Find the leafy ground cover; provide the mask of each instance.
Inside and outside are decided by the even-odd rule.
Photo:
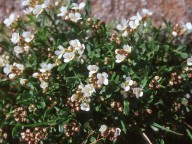
[[[117,26],[107,25],[102,21],[90,18],[90,2],[77,4],[72,2],[66,3],[59,1],[52,2],[47,0],[43,1],[26,0],[22,2],[23,8],[23,15],[18,15],[14,12],[0,24],[0,45],[1,49],[0,58],[0,133],[0,143],[26,143],[30,144],[39,143],[80,143],[84,144],[89,143],[95,144],[104,143],[118,143],[122,144],[137,143],[188,143],[192,141],[191,113],[192,93],[191,81],[192,77],[192,54],[190,33],[192,32],[192,24],[188,22],[182,25],[175,25],[165,21],[167,27],[154,27],[151,22],[152,12],[146,9],[144,9],[131,18],[121,20]]]

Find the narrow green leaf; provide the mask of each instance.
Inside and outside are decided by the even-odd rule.
[[[190,139],[192,140],[192,134],[187,128],[186,131]]]
[[[124,132],[126,135],[127,130],[124,122],[122,121],[124,120],[121,120],[121,124]]]
[[[12,133],[12,137],[15,137],[17,133],[19,126],[18,124],[13,128]]]
[[[167,132],[171,133],[182,136],[183,134],[176,132],[164,127],[165,126],[162,126],[156,123],[153,123],[152,126],[156,127]]]
[[[126,115],[130,114],[129,113],[129,102],[126,100],[124,100],[124,106],[123,113]]]
[[[90,0],[87,0],[86,2],[85,9],[87,18],[88,17],[90,17],[91,9],[91,7]]]

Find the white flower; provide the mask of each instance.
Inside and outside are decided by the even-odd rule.
[[[40,15],[43,10],[43,6],[41,5],[36,5],[34,9],[33,10],[33,14],[37,16],[35,17],[38,17],[39,13]]]
[[[97,80],[98,78],[97,84],[100,85],[105,84],[103,85],[108,85],[108,74],[105,72],[101,73],[98,73],[97,76]]]
[[[48,83],[44,81],[42,81],[40,85],[40,86],[43,90],[47,88],[48,87]]]
[[[81,82],[78,87],[78,89],[82,89],[84,86]]]
[[[65,64],[66,63],[67,63],[74,59],[75,55],[75,53],[73,52],[66,52],[63,56]]]
[[[76,23],[77,21],[78,23],[78,20],[82,19],[81,16],[81,14],[77,12],[73,13],[69,13],[69,14],[68,16],[70,20]]]
[[[30,47],[28,46],[24,46],[24,51],[27,53],[30,49]]]
[[[132,47],[128,45],[124,45],[123,48],[123,50],[129,53],[131,53],[131,51]]]
[[[23,48],[20,46],[15,46],[14,49],[14,53],[15,51],[16,55],[20,55],[19,54],[24,52]]]
[[[25,85],[27,83],[27,79],[20,78],[19,82],[20,82],[21,85]]]
[[[16,18],[15,19],[15,14],[12,14],[8,17],[10,18],[6,18],[3,23],[7,26],[9,26],[14,22]]]
[[[135,21],[136,20],[141,21],[142,19],[141,15],[137,12],[137,15],[130,18],[131,21]]]
[[[187,30],[190,31],[192,30],[192,24],[189,22],[188,21],[185,25]]]
[[[13,66],[8,64],[4,67],[3,72],[7,75],[12,72]]]
[[[35,35],[33,35],[29,32],[27,31],[22,33],[22,37],[24,38],[25,42],[29,43],[30,42],[33,40],[34,36]]]
[[[63,46],[59,45],[58,48],[60,50],[56,50],[55,53],[58,57],[58,59],[61,59],[64,54],[65,54],[65,50]]]
[[[142,9],[142,14],[144,15],[148,15],[150,16],[154,13],[152,12],[147,9]]]
[[[82,46],[79,40],[77,39],[69,41],[69,44],[76,50],[80,49]]]
[[[87,69],[89,70],[89,77],[93,77],[91,76],[98,71],[99,67],[95,65],[88,65]]]
[[[14,32],[12,35],[11,41],[15,44],[18,43],[20,38],[19,33]]]
[[[27,15],[32,13],[33,12],[33,8],[31,7],[29,7],[24,10],[23,11],[24,14]]]
[[[128,26],[128,20],[124,19],[121,21],[121,24],[118,24],[116,27],[117,29],[121,31],[125,30]]]
[[[130,77],[127,77],[125,82],[121,84],[121,88],[125,89],[124,90],[125,92],[126,90],[126,92],[130,90],[130,86],[134,85],[133,84],[133,79],[132,81]]]
[[[41,6],[43,7],[41,8],[47,8],[50,4],[51,6],[51,0],[44,0],[44,2]]]
[[[23,6],[27,6],[30,5],[31,0],[24,0],[21,5]]]
[[[132,28],[130,29],[136,29],[139,25],[140,23],[138,19],[134,19],[136,20],[132,20],[129,22],[129,26]]]
[[[121,129],[120,128],[116,128],[115,130],[114,137],[116,137],[120,135],[121,133]]]
[[[187,64],[188,66],[192,66],[192,57],[187,59]]]
[[[89,84],[85,85],[82,89],[82,92],[84,96],[85,97],[89,97],[95,92],[95,88],[92,86],[94,85]]]
[[[15,66],[21,71],[25,70],[24,69],[24,65],[22,64],[14,63]]]
[[[72,9],[79,10],[83,9],[85,7],[85,3],[83,2],[82,1],[79,5],[76,3],[71,4],[73,5]]]
[[[126,31],[125,30],[122,34],[122,37],[127,37],[128,36],[128,32]]]
[[[40,67],[40,72],[45,73],[47,71],[51,71],[52,67],[53,69],[53,64],[49,63],[48,64],[44,62],[40,64],[41,68]]]
[[[71,97],[71,102],[73,102],[79,98],[79,95],[77,94],[73,94]]]
[[[173,31],[172,34],[175,38],[177,35],[178,35],[176,31]]]
[[[85,48],[84,44],[82,44],[82,46],[78,49],[78,53],[81,57],[83,55]]]
[[[99,128],[99,132],[104,133],[107,129],[108,127],[105,125],[101,125],[100,130]]]
[[[35,72],[37,73],[33,73],[32,77],[37,78],[39,75],[39,73]]]
[[[0,67],[6,66],[9,62],[9,56],[4,55],[0,55]]]
[[[123,97],[126,98],[128,97],[127,92],[123,90],[120,91],[120,92]]]
[[[86,103],[82,103],[80,106],[81,110],[85,111],[89,111],[90,109],[90,108],[89,104]]]
[[[116,57],[116,63],[119,63],[125,60],[126,56],[125,55],[117,54]]]
[[[57,16],[62,16],[63,17],[64,15],[65,17],[68,11],[67,10],[67,6],[62,6],[60,9],[61,13],[57,14]]]
[[[11,73],[10,75],[9,73],[9,78],[12,79],[14,79],[16,76],[16,74]]]
[[[144,89],[140,88],[133,88],[133,92],[136,96],[138,98],[143,96],[143,91],[142,90]]]

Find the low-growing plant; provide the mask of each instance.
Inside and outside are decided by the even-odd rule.
[[[13,13],[0,24],[0,111],[0,143],[24,143],[33,144],[40,143],[61,144],[65,143],[84,144],[90,144],[117,143],[121,144],[140,143],[146,143],[150,144],[155,143],[163,144],[168,143],[188,143],[192,142],[191,110],[192,105],[192,44],[190,32],[192,31],[192,24],[189,22],[181,25],[169,23],[165,21],[165,26],[161,27],[154,27],[151,21],[152,13],[146,9],[134,16],[128,19],[124,19],[115,27],[110,26],[99,19],[90,18],[90,2],[82,3],[79,4],[60,0],[56,1],[42,0],[25,0],[21,3],[25,9],[20,13]]]

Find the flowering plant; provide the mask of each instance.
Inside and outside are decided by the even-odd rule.
[[[151,20],[152,12],[146,9],[129,19],[124,19],[114,28],[97,19],[90,18],[90,5],[89,1],[78,4],[76,3],[59,0],[54,2],[50,0],[25,0],[21,3],[24,8],[23,12],[19,15],[13,13],[0,24],[0,45],[1,49],[0,60],[0,143],[26,143],[31,144],[40,143],[90,143],[94,144],[98,143],[139,143],[144,140],[147,143],[167,143],[171,139],[176,142],[178,140],[184,143],[190,143],[192,140],[192,130],[190,124],[192,95],[192,54],[190,34],[192,30],[192,24],[189,22],[182,25],[175,25],[165,22],[167,26],[157,28],[152,25]]]

